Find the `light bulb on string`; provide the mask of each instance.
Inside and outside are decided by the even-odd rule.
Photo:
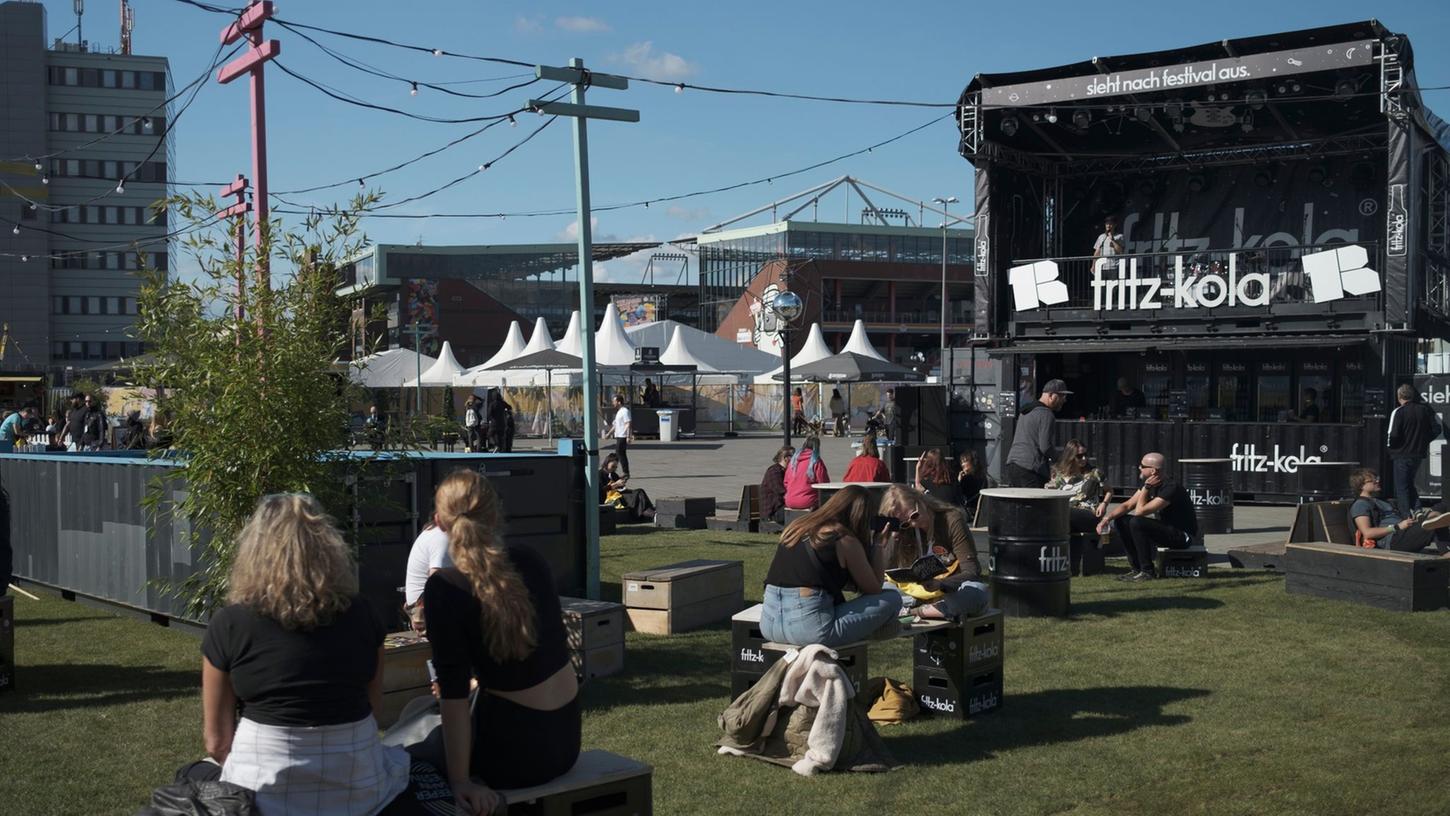
[[[31,201],[29,207],[30,211],[36,211],[38,208],[38,203]]]
[[[43,170],[43,166],[40,161],[36,161],[34,165],[35,170],[38,172]]]
[[[682,94],[684,91],[686,86],[682,83],[677,83],[675,86],[675,92],[678,94]]]
[[[435,48],[432,53],[436,57],[441,57],[445,54],[442,49]]]
[[[363,178],[358,178],[359,189],[365,189],[366,187],[365,182]]]
[[[124,183],[124,179],[118,181],[118,183],[114,191],[119,194],[123,194],[125,192]]]
[[[20,258],[21,262],[24,263],[29,261],[29,256],[27,255],[21,255]]]
[[[414,96],[418,96],[418,86],[417,82],[410,82],[410,95]]]
[[[48,175],[42,175],[41,181],[43,185],[48,185],[50,181]]]
[[[18,224],[15,224],[12,229],[12,234],[18,236],[21,230]]]
[[[507,117],[510,127],[517,127],[517,122],[514,116],[511,114]]]

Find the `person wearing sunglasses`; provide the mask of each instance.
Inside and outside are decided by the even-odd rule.
[[[1086,446],[1078,439],[1071,439],[1064,445],[1063,452],[1053,469],[1053,474],[1045,489],[1061,491],[1069,496],[1070,520],[1073,534],[1093,534],[1099,521],[1105,515],[1111,500],[1111,491],[1104,490],[1102,473],[1089,462]]]
[[[1436,538],[1435,531],[1450,527],[1450,513],[1445,512],[1450,506],[1443,502],[1404,518],[1395,506],[1377,496],[1383,487],[1379,475],[1372,469],[1357,469],[1350,475],[1349,486],[1357,497],[1350,507],[1349,516],[1357,544],[1362,547],[1384,549],[1405,552],[1418,552],[1433,546],[1433,550],[1443,555],[1450,554],[1450,546]]]
[[[975,615],[988,606],[989,590],[982,580],[981,569],[967,516],[962,508],[904,485],[893,485],[883,494],[877,525],[884,530],[883,540],[886,550],[887,578],[904,595],[916,602],[914,612],[923,619],[940,619]]]
[[[1186,549],[1198,540],[1197,520],[1187,490],[1169,475],[1166,459],[1161,453],[1151,452],[1143,455],[1139,466],[1140,488],[1124,502],[1104,514],[1095,529],[1100,535],[1111,529],[1123,544],[1132,570],[1119,580],[1139,582],[1157,578],[1153,560],[1157,548]]]

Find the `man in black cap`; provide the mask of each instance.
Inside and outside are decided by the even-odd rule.
[[[1055,413],[1061,409],[1071,392],[1062,379],[1053,379],[1046,383],[1038,400],[1019,417],[1003,473],[1006,486],[1040,488],[1048,481],[1050,464],[1056,457],[1052,442],[1052,431],[1055,420]]]

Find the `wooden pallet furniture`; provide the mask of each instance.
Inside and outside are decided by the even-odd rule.
[[[591,679],[615,674],[622,671],[625,658],[625,619],[624,608],[621,604],[577,598],[561,597],[560,601],[571,659],[580,683],[585,685]]]
[[[504,803],[493,813],[508,816],[650,816],[652,812],[652,767],[626,757],[600,750],[582,751],[573,768],[561,776],[545,784],[525,789],[504,789],[498,791]]]
[[[1286,546],[1284,565],[1286,591],[1292,594],[1303,594],[1364,604],[1393,611],[1425,611],[1438,609],[1450,604],[1450,560],[1431,555],[1362,548],[1328,543],[1291,543]]]
[[[654,568],[626,573],[622,577],[624,587],[623,598],[630,627],[639,632],[666,635],[693,629],[726,619],[743,607],[743,561],[693,560]]]
[[[1348,514],[1353,502],[1349,500],[1304,502],[1297,506],[1294,520],[1285,544],[1323,542],[1351,546],[1355,543],[1354,531]]]

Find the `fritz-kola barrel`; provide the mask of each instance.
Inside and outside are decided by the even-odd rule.
[[[1233,528],[1233,517],[1232,458],[1196,458],[1179,460],[1182,470],[1182,485],[1189,495],[1201,534],[1216,534],[1231,533]]]
[[[1070,530],[1068,496],[1060,491],[1024,488],[993,488],[981,492],[991,500],[986,505],[990,548],[989,565],[992,583],[992,605],[1012,616],[1068,616],[1070,608]]]

